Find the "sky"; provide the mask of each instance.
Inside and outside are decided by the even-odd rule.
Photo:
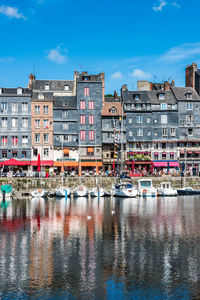
[[[105,71],[106,85],[106,93],[113,93],[114,89],[119,93],[121,86],[127,83],[129,90],[137,90],[137,80],[145,80],[161,82],[174,79],[177,86],[184,86],[185,80],[185,67],[193,62],[200,64],[200,49],[199,20],[200,0],[104,0],[98,1],[92,0],[0,0],[0,87],[27,87],[29,74],[34,72],[37,79],[60,79],[73,80],[74,70],[88,72],[94,74]]]

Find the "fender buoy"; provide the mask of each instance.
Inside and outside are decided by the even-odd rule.
[[[143,194],[147,193],[147,190],[145,188],[143,191]]]

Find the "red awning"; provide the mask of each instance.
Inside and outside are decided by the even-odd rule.
[[[53,166],[53,161],[50,161],[46,160],[48,161],[41,161],[41,166]],[[38,161],[31,161],[31,166],[38,166]]]
[[[192,154],[192,151],[187,151],[187,153]]]
[[[8,160],[3,162],[0,162],[0,165],[15,166],[21,166],[30,165],[30,161],[20,161],[13,159]]]
[[[159,153],[157,152],[155,152],[154,155],[159,155]]]
[[[179,167],[180,166],[178,162],[177,161],[175,162],[169,162],[169,167]]]
[[[200,151],[195,151],[195,153],[199,154],[200,152]]]
[[[153,162],[154,167],[167,167],[168,163],[166,162]]]
[[[174,155],[174,152],[171,152],[170,155]]]
[[[166,155],[168,153],[164,152],[162,154]]]
[[[180,154],[185,154],[185,152],[184,151],[180,151]]]

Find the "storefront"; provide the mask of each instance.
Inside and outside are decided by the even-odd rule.
[[[11,159],[9,160],[5,160],[7,161],[0,162],[0,166],[2,170],[2,171],[7,172],[11,171],[15,172],[20,171],[28,171],[28,166],[32,165],[30,161],[19,161],[15,159]]]
[[[169,173],[178,172],[180,169],[180,165],[178,161],[166,160],[162,160],[158,161],[153,161],[154,173],[159,172]]]

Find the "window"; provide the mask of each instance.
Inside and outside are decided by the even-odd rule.
[[[8,107],[7,102],[2,102],[1,107],[1,111],[2,113],[7,112]]]
[[[17,151],[12,151],[12,157],[15,158],[17,157],[18,153]]]
[[[154,143],[154,149],[158,149],[159,148],[159,144],[158,143]]]
[[[170,153],[170,160],[174,160],[174,153]]]
[[[38,134],[35,134],[35,141],[36,143],[40,143],[40,134],[36,133]]]
[[[28,136],[22,136],[22,146],[24,147],[28,146]]]
[[[187,110],[192,110],[193,108],[193,104],[191,102],[187,102],[186,107]]]
[[[38,149],[33,149],[33,156],[37,156],[38,154]]]
[[[80,108],[81,110],[85,110],[86,108],[86,102],[82,100],[80,102]]]
[[[7,118],[2,118],[2,128],[6,128],[7,126]]]
[[[48,143],[49,141],[49,134],[44,134],[43,137],[44,143]]]
[[[44,105],[43,108],[43,110],[44,114],[48,114],[48,107],[49,109],[48,105]]]
[[[86,140],[86,131],[82,130],[80,132],[80,139],[82,140]]]
[[[116,108],[114,107],[112,107],[111,110],[111,114],[116,114],[117,112]]]
[[[39,101],[40,100],[44,100],[44,94],[43,93],[39,93],[38,96]]]
[[[129,118],[128,123],[131,124],[132,122],[132,118]]]
[[[151,131],[149,129],[147,132],[147,136],[151,136]]]
[[[134,97],[135,100],[139,100],[140,98],[140,97],[137,93]]]
[[[28,118],[22,118],[22,126],[23,128],[27,128],[28,126]]]
[[[73,141],[76,142],[77,141],[77,137],[75,136],[73,136]]]
[[[163,127],[162,132],[163,137],[168,135],[167,130],[167,128],[164,128]]]
[[[171,128],[170,131],[170,135],[175,137],[176,135],[176,129],[175,128]]]
[[[165,103],[161,103],[160,105],[160,109],[163,110],[167,110],[167,104]]]
[[[62,113],[62,117],[65,118],[67,117],[67,111],[63,111]]]
[[[69,85],[65,85],[64,88],[65,91],[68,91],[69,89]]]
[[[2,146],[7,146],[7,142],[8,142],[7,136],[2,136]]]
[[[137,131],[137,136],[143,136],[143,129],[142,128],[138,128]]]
[[[92,110],[94,109],[94,101],[89,101],[88,106],[89,109]]]
[[[158,160],[158,153],[154,153],[154,159],[157,160]]]
[[[172,110],[175,110],[176,109],[176,105],[174,104],[172,104]]]
[[[89,124],[92,124],[90,125],[94,124],[94,117],[95,116],[91,115],[89,117]]]
[[[162,160],[166,160],[166,152],[163,152],[162,155]]]
[[[94,130],[90,130],[89,133],[89,140],[94,140]]]
[[[142,123],[143,122],[143,118],[142,115],[137,115],[137,123]]]
[[[132,137],[132,131],[129,131],[129,137]]]
[[[50,120],[46,119],[44,120],[43,121],[43,126],[46,130],[49,126],[49,121]]]
[[[2,158],[7,158],[7,151],[2,151]]]
[[[140,110],[141,108],[141,104],[138,104],[138,102],[135,106],[137,110]]]
[[[12,136],[12,146],[17,146],[18,142],[18,140],[17,136]]]
[[[18,88],[17,90],[17,94],[22,94],[22,88]]]
[[[40,106],[39,105],[35,105],[35,114],[39,114],[40,112]]]
[[[12,118],[12,127],[14,128],[18,126],[18,119],[16,118]]]
[[[161,115],[161,123],[163,124],[167,124],[167,115]]]
[[[193,122],[193,115],[186,115],[186,122],[188,123]]]
[[[84,96],[89,96],[89,92],[90,92],[88,87],[87,87],[85,88],[84,89]]]
[[[69,128],[68,123],[64,123],[63,126],[63,130],[68,130],[68,126]]]
[[[28,112],[28,103],[27,102],[23,102],[22,105],[22,112]]]
[[[86,125],[86,116],[85,115],[81,115],[80,118],[80,124],[84,125],[85,123]]]
[[[159,100],[164,100],[165,99],[165,95],[163,94],[159,94]]]
[[[186,98],[188,99],[192,99],[192,94],[193,93],[189,92],[187,93],[186,94]]]
[[[191,128],[189,129],[188,130],[188,136],[193,136],[193,129]]]
[[[43,153],[44,156],[48,157],[49,155],[49,148],[44,148]]]
[[[49,90],[49,84],[47,84],[49,83],[45,84],[45,90]]]
[[[40,120],[39,119],[35,119],[35,128],[40,128]]]
[[[16,102],[12,103],[12,112],[18,112],[18,104],[19,103]]]
[[[148,123],[150,123],[150,118],[147,118],[146,121]]]
[[[22,151],[22,158],[27,158],[27,151]]]

